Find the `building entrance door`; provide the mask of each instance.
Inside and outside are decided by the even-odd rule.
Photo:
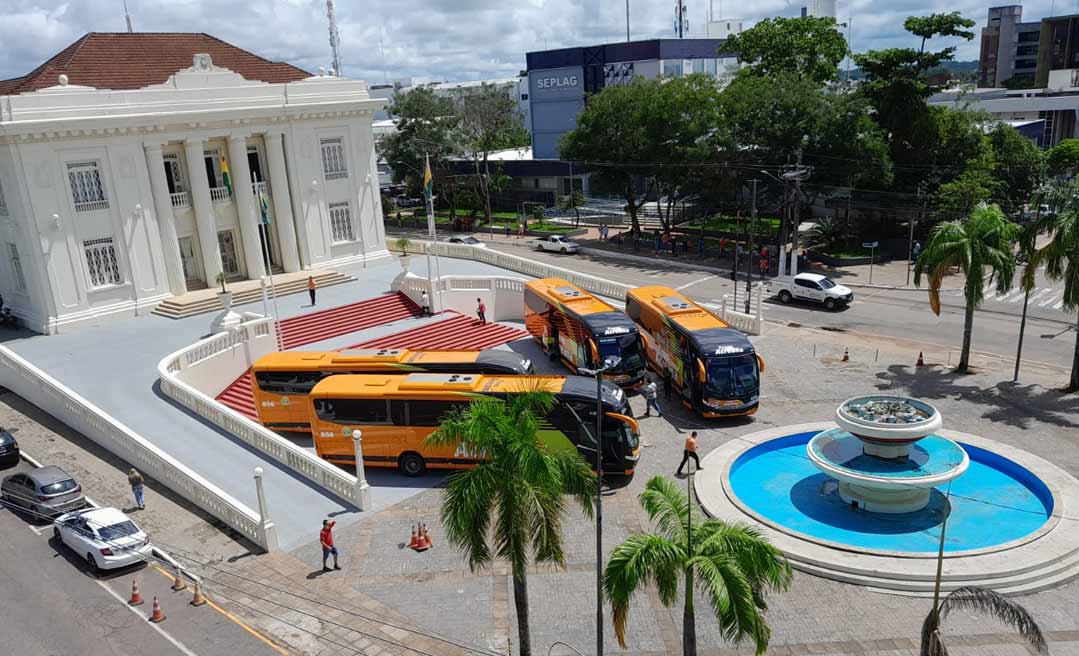
[[[190,290],[203,287],[206,283],[202,279],[203,268],[197,251],[195,246],[193,237],[179,237],[179,248],[181,256],[182,266],[187,288]]]
[[[232,230],[223,230],[218,232],[218,237],[219,247],[222,265],[222,269],[227,279],[233,279],[242,277],[242,273],[240,269],[236,252],[234,233]]]

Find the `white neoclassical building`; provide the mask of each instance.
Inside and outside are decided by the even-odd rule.
[[[370,98],[365,82],[324,75],[313,75],[287,64],[270,62],[204,34],[90,33],[26,76],[0,83],[0,288],[5,302],[33,330],[49,333],[105,315],[143,314],[165,298],[216,284],[220,273],[228,280],[258,279],[268,266],[283,272],[325,269],[387,256],[371,123],[383,101]]]

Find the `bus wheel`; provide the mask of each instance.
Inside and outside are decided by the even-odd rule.
[[[422,456],[414,452],[409,452],[401,455],[399,459],[399,469],[402,474],[411,477],[421,476],[425,472],[426,466],[425,462]]]

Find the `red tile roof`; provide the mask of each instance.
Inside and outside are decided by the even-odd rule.
[[[204,33],[104,33],[92,32],[85,35],[25,76],[0,81],[0,95],[15,95],[57,85],[59,74],[67,74],[70,84],[89,86],[104,89],[135,89],[164,82],[175,72],[192,66],[194,54],[209,53],[214,65],[232,70],[247,79],[273,83],[288,82],[307,78],[311,74],[290,64],[270,61]]]

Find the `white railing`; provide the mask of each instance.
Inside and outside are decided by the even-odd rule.
[[[474,314],[476,298],[482,298],[487,308],[487,318],[496,321],[508,320],[523,321],[523,292],[525,280],[518,278],[482,276],[444,276],[435,281],[433,290],[429,289],[427,279],[411,273],[398,276],[391,284],[391,290],[401,292],[418,304],[423,290],[434,296],[433,309],[437,311],[454,310],[467,315]]]
[[[76,211],[80,212],[101,210],[106,209],[109,207],[107,199],[90,201],[78,202],[74,204]]]
[[[761,335],[763,330],[763,295],[757,287],[758,294],[755,299],[751,300],[751,311],[756,308],[755,314],[735,310],[732,303],[732,307],[728,307],[728,299],[724,296],[721,306],[716,313],[719,318],[731,326],[745,333],[752,335]]]
[[[190,195],[188,191],[181,191],[181,192],[170,193],[171,204],[173,208],[187,208],[191,206]]]
[[[258,182],[252,182],[252,193],[257,197],[260,192],[269,198],[270,194],[270,189],[268,181],[260,181]]]
[[[162,450],[6,347],[0,346],[0,383],[96,443],[231,527],[266,550],[277,549],[276,527],[269,521],[263,523],[257,513],[238,501]]]
[[[281,463],[309,480],[362,510],[366,504],[362,486],[356,478],[279,435],[222,404],[213,397],[235,380],[261,356],[277,350],[273,320],[245,313],[246,321],[225,332],[219,333],[171,354],[158,364],[160,387],[166,395],[240,439],[246,444]]]
[[[210,193],[212,202],[216,204],[229,202],[231,199],[231,194],[229,188],[225,187],[210,187]]]

